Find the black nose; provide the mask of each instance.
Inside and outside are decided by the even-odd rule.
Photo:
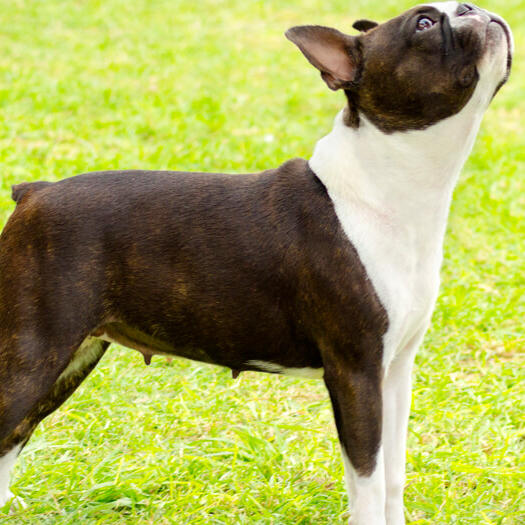
[[[475,12],[476,8],[476,7],[471,4],[463,3],[464,4],[459,4],[459,5],[456,12],[457,16],[462,16]]]

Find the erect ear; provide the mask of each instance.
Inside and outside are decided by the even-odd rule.
[[[355,21],[353,25],[352,26],[353,28],[359,31],[364,32],[368,31],[379,25],[377,22],[365,19],[361,19],[356,21]]]
[[[357,38],[342,33],[335,29],[321,26],[297,26],[289,29],[286,33],[287,38],[296,44],[311,64],[320,70],[323,79],[331,89],[335,90],[348,87],[355,80],[358,68],[357,57]]]

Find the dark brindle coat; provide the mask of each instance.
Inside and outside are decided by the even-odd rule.
[[[339,410],[356,413],[356,424],[346,432],[349,457],[362,472],[369,471],[380,431],[376,418],[358,417],[359,411],[380,412],[378,396],[372,387],[337,390],[337,382],[350,380],[345,374],[365,374],[378,389],[381,373],[382,334],[387,330],[387,319],[355,251],[344,234],[325,189],[304,160],[295,159],[278,168],[249,176],[141,171],[89,173],[55,183],[22,184],[14,188],[13,195],[18,204],[0,239],[0,289],[14,300],[0,302],[0,357],[5,366],[0,369],[0,455],[18,442],[27,440],[38,422],[67,398],[95,365],[108,343],[101,343],[90,359],[82,361],[82,368],[56,382],[85,338],[104,334],[149,356],[155,352],[177,355],[241,370],[258,369],[246,364],[247,358],[275,363],[288,368],[324,368],[338,425],[342,425]]]

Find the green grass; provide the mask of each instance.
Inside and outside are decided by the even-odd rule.
[[[412,5],[406,1],[291,0],[111,1],[0,1],[0,82],[0,225],[14,208],[9,196],[11,183],[40,179],[55,180],[85,171],[121,168],[250,171],[273,167],[293,156],[309,157],[316,140],[329,131],[333,117],[343,102],[343,95],[330,92],[301,55],[282,35],[289,26],[304,23],[333,25],[349,32],[352,21],[360,17],[385,19]],[[327,395],[321,382],[245,373],[233,382],[227,370],[179,360],[169,363],[158,357],[146,368],[139,353],[114,347],[75,395],[39,427],[16,465],[13,488],[30,506],[11,517],[0,513],[0,524],[93,524],[97,523],[168,524],[325,524],[346,523],[347,505],[339,448]],[[483,6],[508,18],[516,36],[516,59],[510,83],[499,93],[485,119],[478,141],[456,191],[445,246],[442,288],[432,326],[417,359],[408,449],[408,481],[405,499],[407,521],[412,524],[519,524],[525,521],[523,454],[524,373],[525,133],[523,94],[525,90],[525,9],[522,0],[487,0]]]

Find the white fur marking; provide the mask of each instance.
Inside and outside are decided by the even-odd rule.
[[[454,1],[446,1],[448,2],[443,2],[424,4],[420,5],[427,5],[435,8],[443,13],[447,14],[451,19],[456,14],[459,3]]]
[[[386,525],[385,510],[385,480],[384,475],[383,452],[382,447],[378,450],[376,467],[370,476],[359,476],[353,467],[345,451],[343,446],[341,447],[344,465],[345,477],[350,504],[351,519],[350,522],[353,525]]]
[[[405,525],[404,515],[403,494],[405,482],[405,470],[406,444],[411,395],[411,374],[415,353],[426,331],[425,326],[407,348],[396,357],[390,365],[386,376],[383,382],[383,394],[382,398],[383,410],[382,440],[384,452],[385,480],[386,499],[385,504],[386,517],[388,525]]]
[[[10,492],[9,487],[11,474],[11,470],[16,461],[18,455],[22,445],[17,445],[6,454],[0,458],[0,507],[4,506],[8,501],[15,496]]]
[[[308,367],[298,368],[287,368],[275,363],[257,360],[249,360],[245,364],[257,368],[267,372],[275,373],[306,378],[318,379],[322,379],[324,374],[324,368],[312,368]]]

